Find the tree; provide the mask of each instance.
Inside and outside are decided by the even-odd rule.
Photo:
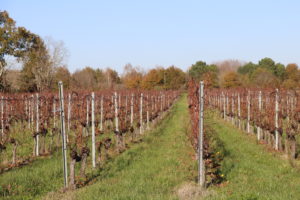
[[[265,68],[257,68],[253,73],[250,78],[253,85],[259,87],[265,88],[269,87],[271,88],[278,87],[280,82],[279,81],[277,77],[269,70]]]
[[[23,27],[16,27],[15,22],[9,15],[6,11],[0,11],[0,81],[3,82],[3,75],[5,70],[6,64],[5,56],[13,56],[24,61],[24,57],[29,57],[29,55],[38,50],[41,46],[41,40],[39,36],[30,32]]]
[[[104,74],[106,78],[106,88],[111,88],[109,89],[115,88],[113,87],[117,84],[120,84],[121,83],[121,79],[118,74],[118,72],[110,68],[107,68],[104,72]]]
[[[218,71],[218,69],[216,65],[208,65],[204,62],[203,61],[199,61],[197,62],[191,66],[189,70],[188,71],[189,76],[190,76],[195,79],[200,80],[203,74],[205,74],[207,72],[211,71],[217,73]]]
[[[54,80],[53,89],[59,90],[58,89],[58,84],[56,84],[60,81],[62,81],[65,89],[71,89],[71,82],[72,78],[71,74],[66,66],[64,66],[56,68],[54,76]]]
[[[289,89],[294,89],[299,87],[300,77],[300,72],[299,72],[297,64],[288,64],[286,68],[286,78],[283,83],[283,87]]]
[[[166,69],[164,73],[165,89],[178,89],[184,87],[186,82],[186,76],[184,72],[180,69],[174,66],[170,66],[170,67]]]
[[[244,64],[241,61],[237,60],[226,60],[219,62],[215,63],[215,64],[218,68],[218,69],[220,76],[222,76],[228,73],[229,72],[235,72]]]
[[[165,70],[163,68],[159,67],[152,69],[144,76],[142,83],[142,88],[145,89],[163,89],[164,85],[164,76]]]
[[[258,66],[255,64],[251,62],[248,63],[238,68],[237,72],[244,75],[246,74],[250,75],[256,70]]]
[[[124,66],[124,73],[122,77],[122,80],[125,85],[126,88],[133,89],[141,88],[141,86],[143,78],[143,74],[139,68],[138,67],[134,67],[130,64],[128,64]]]
[[[73,73],[72,78],[73,87],[83,89],[88,89],[86,88],[93,89],[97,86],[97,79],[95,75],[95,70],[88,66],[81,70],[77,70],[77,71]]]
[[[5,11],[1,11],[0,14],[0,78],[2,78],[2,74],[3,75],[6,63],[5,58],[6,55],[14,55],[15,53],[15,39],[17,34],[17,30],[15,26],[15,21],[11,18],[10,18],[8,13]]]
[[[237,87],[241,86],[241,84],[238,74],[235,72],[228,72],[228,73],[224,75],[224,80],[222,85],[224,88],[228,88]]]
[[[270,71],[276,76],[282,80],[285,78],[285,66],[279,63],[275,64],[275,62],[270,58],[264,58],[260,60],[258,64],[258,67],[266,69]]]
[[[296,64],[288,64],[286,68],[286,78],[289,79],[296,81],[300,81],[300,73],[298,69],[298,65]]]

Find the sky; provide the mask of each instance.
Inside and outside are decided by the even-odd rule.
[[[127,63],[147,69],[159,66],[167,67],[173,65],[185,70],[197,61],[202,60],[211,63],[228,59],[257,62],[264,57],[269,57],[278,62],[285,64],[292,63],[300,64],[300,0],[294,0],[150,0],[93,0],[0,0],[0,10],[7,10],[12,18],[17,22],[17,26],[23,26],[44,38],[50,37],[57,41],[63,41],[68,51],[69,56],[67,62],[70,72],[89,66],[96,68],[103,68],[110,67],[120,72]]]

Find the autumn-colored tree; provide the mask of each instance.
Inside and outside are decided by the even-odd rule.
[[[189,77],[194,79],[198,81],[203,80],[213,87],[218,87],[218,67],[215,65],[208,65],[204,62],[203,61],[199,61],[192,65],[188,71]]]
[[[218,88],[219,86],[218,79],[219,81],[218,74],[212,71],[211,71],[204,73],[202,76],[202,80],[203,80],[206,87],[211,88]]]
[[[170,67],[166,69],[164,73],[165,89],[176,89],[183,88],[185,86],[186,80],[186,76],[184,72],[180,69],[174,66],[170,66]]]
[[[237,87],[241,86],[241,82],[237,73],[235,72],[228,72],[228,73],[224,75],[223,84],[221,85],[225,88],[228,88]]]
[[[122,81],[124,84],[126,88],[132,89],[136,89],[141,88],[143,78],[143,74],[139,68],[138,67],[134,67],[130,64],[128,64],[124,66],[124,73],[122,77]]]
[[[9,15],[6,11],[0,11],[0,81],[2,82],[2,78],[6,66],[6,62],[5,57],[8,56],[13,56],[24,62],[27,68],[31,65],[32,66],[34,62],[41,61],[45,64],[46,58],[47,56],[43,42],[39,36],[30,32],[23,27],[16,27],[15,22]],[[43,81],[39,79],[40,80],[35,80],[35,87],[31,80],[25,80],[25,82],[30,82],[31,85],[24,88],[36,90],[42,85],[38,85],[37,81]],[[23,76],[23,79],[27,76]],[[31,71],[29,70],[23,70],[26,71]]]
[[[270,87],[270,88],[279,87],[280,82],[278,78],[269,70],[265,68],[257,68],[253,73],[250,78],[253,85],[257,87],[267,88]]]
[[[256,70],[258,66],[255,64],[251,62],[248,63],[238,68],[237,72],[244,75],[246,74],[250,76],[251,76],[252,73]]]
[[[290,89],[294,89],[299,87],[300,86],[299,81],[300,83],[300,72],[298,68],[297,64],[288,64],[286,68],[286,80],[284,80],[283,85],[284,88]]]
[[[263,68],[268,70],[274,74],[275,76],[281,80],[283,80],[285,77],[285,66],[279,63],[275,64],[275,62],[270,58],[264,58],[259,61],[258,66],[259,68]]]
[[[4,87],[4,89],[3,87],[4,92],[18,92],[20,90],[20,86],[19,82],[20,72],[19,70],[11,69],[6,69],[3,75],[2,83]]]
[[[118,72],[110,68],[107,68],[104,72],[104,74],[106,78],[105,84],[106,82],[106,88],[114,88],[115,86],[116,85],[121,83],[121,78],[119,76]]]
[[[197,62],[191,66],[189,70],[188,69],[189,76],[190,76],[195,79],[198,80],[200,80],[201,79],[203,74],[205,74],[205,73],[210,71],[213,72],[218,73],[218,67],[215,65],[207,65],[206,62],[200,61]]]
[[[60,81],[62,81],[65,89],[67,89],[67,90],[71,88],[71,81],[72,79],[71,74],[66,66],[62,66],[57,68],[54,76],[54,80],[53,89],[58,89],[58,84],[56,84]]]
[[[36,41],[35,48],[29,51],[22,57],[23,65],[20,76],[20,84],[21,90],[26,91],[34,92],[37,91],[41,91],[47,89],[47,90],[51,89],[51,87],[53,79],[53,71],[51,68],[50,58],[48,52],[44,43],[42,39],[38,37],[37,36]]]
[[[142,83],[142,88],[145,89],[163,89],[164,83],[165,73],[164,75],[165,70],[163,68],[157,67],[159,68],[151,69],[144,77]]]
[[[84,89],[88,88],[90,89],[94,89],[97,85],[97,78],[96,78],[94,69],[88,66],[84,68],[85,69],[75,71],[72,76],[72,84],[74,88]]]

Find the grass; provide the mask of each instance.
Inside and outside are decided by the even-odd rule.
[[[211,117],[213,115],[207,115],[207,123],[217,132],[219,137],[225,145],[226,153],[222,166],[222,173],[224,173],[227,180],[222,186],[210,188],[216,191],[215,195],[205,198],[207,199],[254,200],[268,199],[277,200],[294,200],[300,198],[300,189],[299,191],[300,182],[299,169],[291,167],[288,161],[280,157],[280,154],[273,152],[268,152],[264,146],[258,145],[255,139],[255,136],[250,136],[245,133],[238,130],[228,123],[220,119]]]
[[[91,185],[63,195],[57,194],[48,195],[47,199],[136,199],[178,199],[176,193],[176,189],[184,182],[190,181],[194,179],[195,163],[191,159],[190,155],[193,150],[187,136],[187,128],[189,121],[187,108],[186,97],[182,97],[179,101],[172,109],[168,116],[159,127],[145,136],[142,143],[136,145],[116,158],[104,167],[95,183]]]
[[[62,167],[61,156],[57,153],[52,156],[48,158],[44,159],[42,158],[37,160],[33,163],[24,167],[10,171],[5,173],[0,176],[0,189],[1,199],[12,199],[16,200],[21,199],[34,199],[38,197],[42,194],[44,194],[50,191],[55,190],[62,186],[63,181],[62,172]]]

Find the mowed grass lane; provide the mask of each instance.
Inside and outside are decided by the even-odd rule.
[[[176,103],[166,118],[155,130],[150,132],[144,137],[143,142],[137,145],[120,155],[112,162],[105,166],[94,184],[82,188],[75,191],[64,194],[57,194],[49,195],[44,199],[103,199],[111,200],[114,199],[158,199],[162,200],[167,199],[177,199],[176,190],[183,182],[190,181],[194,179],[193,171],[196,171],[195,161],[191,161],[191,154],[193,150],[188,139],[187,129],[189,121],[186,94]]]
[[[227,154],[222,165],[222,169],[228,181],[224,186],[212,188],[216,191],[216,194],[206,198],[208,199],[253,200],[262,200],[266,199],[275,200],[296,200],[300,199],[300,173],[299,169],[291,167],[288,160],[283,159],[278,153],[268,152],[263,145],[258,145],[254,136],[250,136],[246,133],[238,130],[230,124],[221,120],[208,115],[207,123],[216,130],[220,139],[223,141]]]

